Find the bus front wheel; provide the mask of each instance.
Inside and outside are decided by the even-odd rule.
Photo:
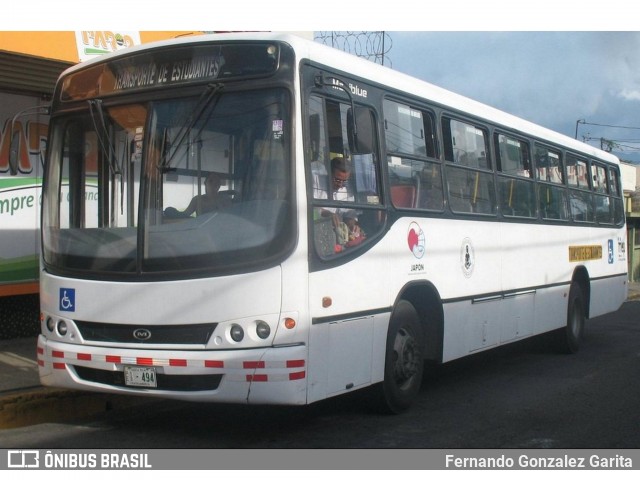
[[[377,386],[377,405],[384,413],[401,413],[411,406],[419,392],[422,380],[424,368],[423,345],[423,333],[416,310],[410,302],[402,300],[397,305],[392,315],[387,336],[384,375],[384,381]]]

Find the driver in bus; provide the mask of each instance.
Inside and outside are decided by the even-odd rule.
[[[365,238],[364,233],[360,228],[358,224],[357,211],[350,208],[343,208],[323,207],[320,212],[321,217],[331,217],[333,226],[336,233],[337,243],[341,245],[350,246],[358,244]],[[331,160],[331,180],[330,182],[332,199],[337,201],[354,202],[355,198],[349,181],[351,176],[351,162],[340,155],[338,155]],[[320,182],[314,181],[314,197],[318,199],[328,199],[328,194],[326,190],[319,187]]]
[[[219,175],[214,172],[210,172],[205,180],[205,193],[200,195],[193,197],[186,209],[181,212],[173,207],[168,207],[165,211],[165,216],[172,217],[188,217],[195,213],[197,217],[206,213],[210,213],[217,210],[231,205],[231,200],[228,196],[219,194],[219,190],[221,185],[221,180]]]

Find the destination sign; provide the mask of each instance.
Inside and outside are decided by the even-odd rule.
[[[202,57],[162,64],[151,63],[131,66],[121,69],[115,68],[115,84],[112,91],[126,90],[149,87],[155,85],[179,83],[203,79],[212,80],[218,78],[224,59],[218,56],[216,57]]]
[[[249,43],[245,44],[212,45],[159,49],[129,56],[119,56],[112,59],[105,57],[105,61],[70,74],[63,81],[60,96],[61,101],[83,100],[115,94],[189,83],[208,82],[220,79],[232,79],[266,75],[276,72],[279,62],[279,50],[274,44],[260,43]]]

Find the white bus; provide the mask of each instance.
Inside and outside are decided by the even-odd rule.
[[[419,391],[425,362],[444,362],[546,332],[566,351],[577,351],[587,318],[617,310],[627,296],[626,234],[618,159],[605,152],[452,93],[334,49],[287,34],[234,34],[195,37],[137,47],[71,68],[60,77],[53,99],[43,201],[41,297],[42,332],[38,340],[38,366],[43,385],[197,401],[257,404],[307,404],[366,387],[381,408],[397,413],[409,407]],[[204,193],[204,179],[215,172],[221,185],[213,210],[190,215],[183,212],[193,197]]]

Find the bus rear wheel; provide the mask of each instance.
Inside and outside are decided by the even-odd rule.
[[[423,352],[424,348],[423,333],[416,310],[410,302],[402,300],[398,303],[392,315],[387,336],[384,375],[383,383],[377,385],[376,400],[376,406],[379,411],[396,414],[404,411],[410,407],[419,393],[424,370],[424,361]]]
[[[567,322],[565,327],[557,332],[558,349],[563,353],[575,353],[579,351],[585,332],[586,312],[584,296],[581,288],[578,283],[573,282],[570,288],[567,315]]]

